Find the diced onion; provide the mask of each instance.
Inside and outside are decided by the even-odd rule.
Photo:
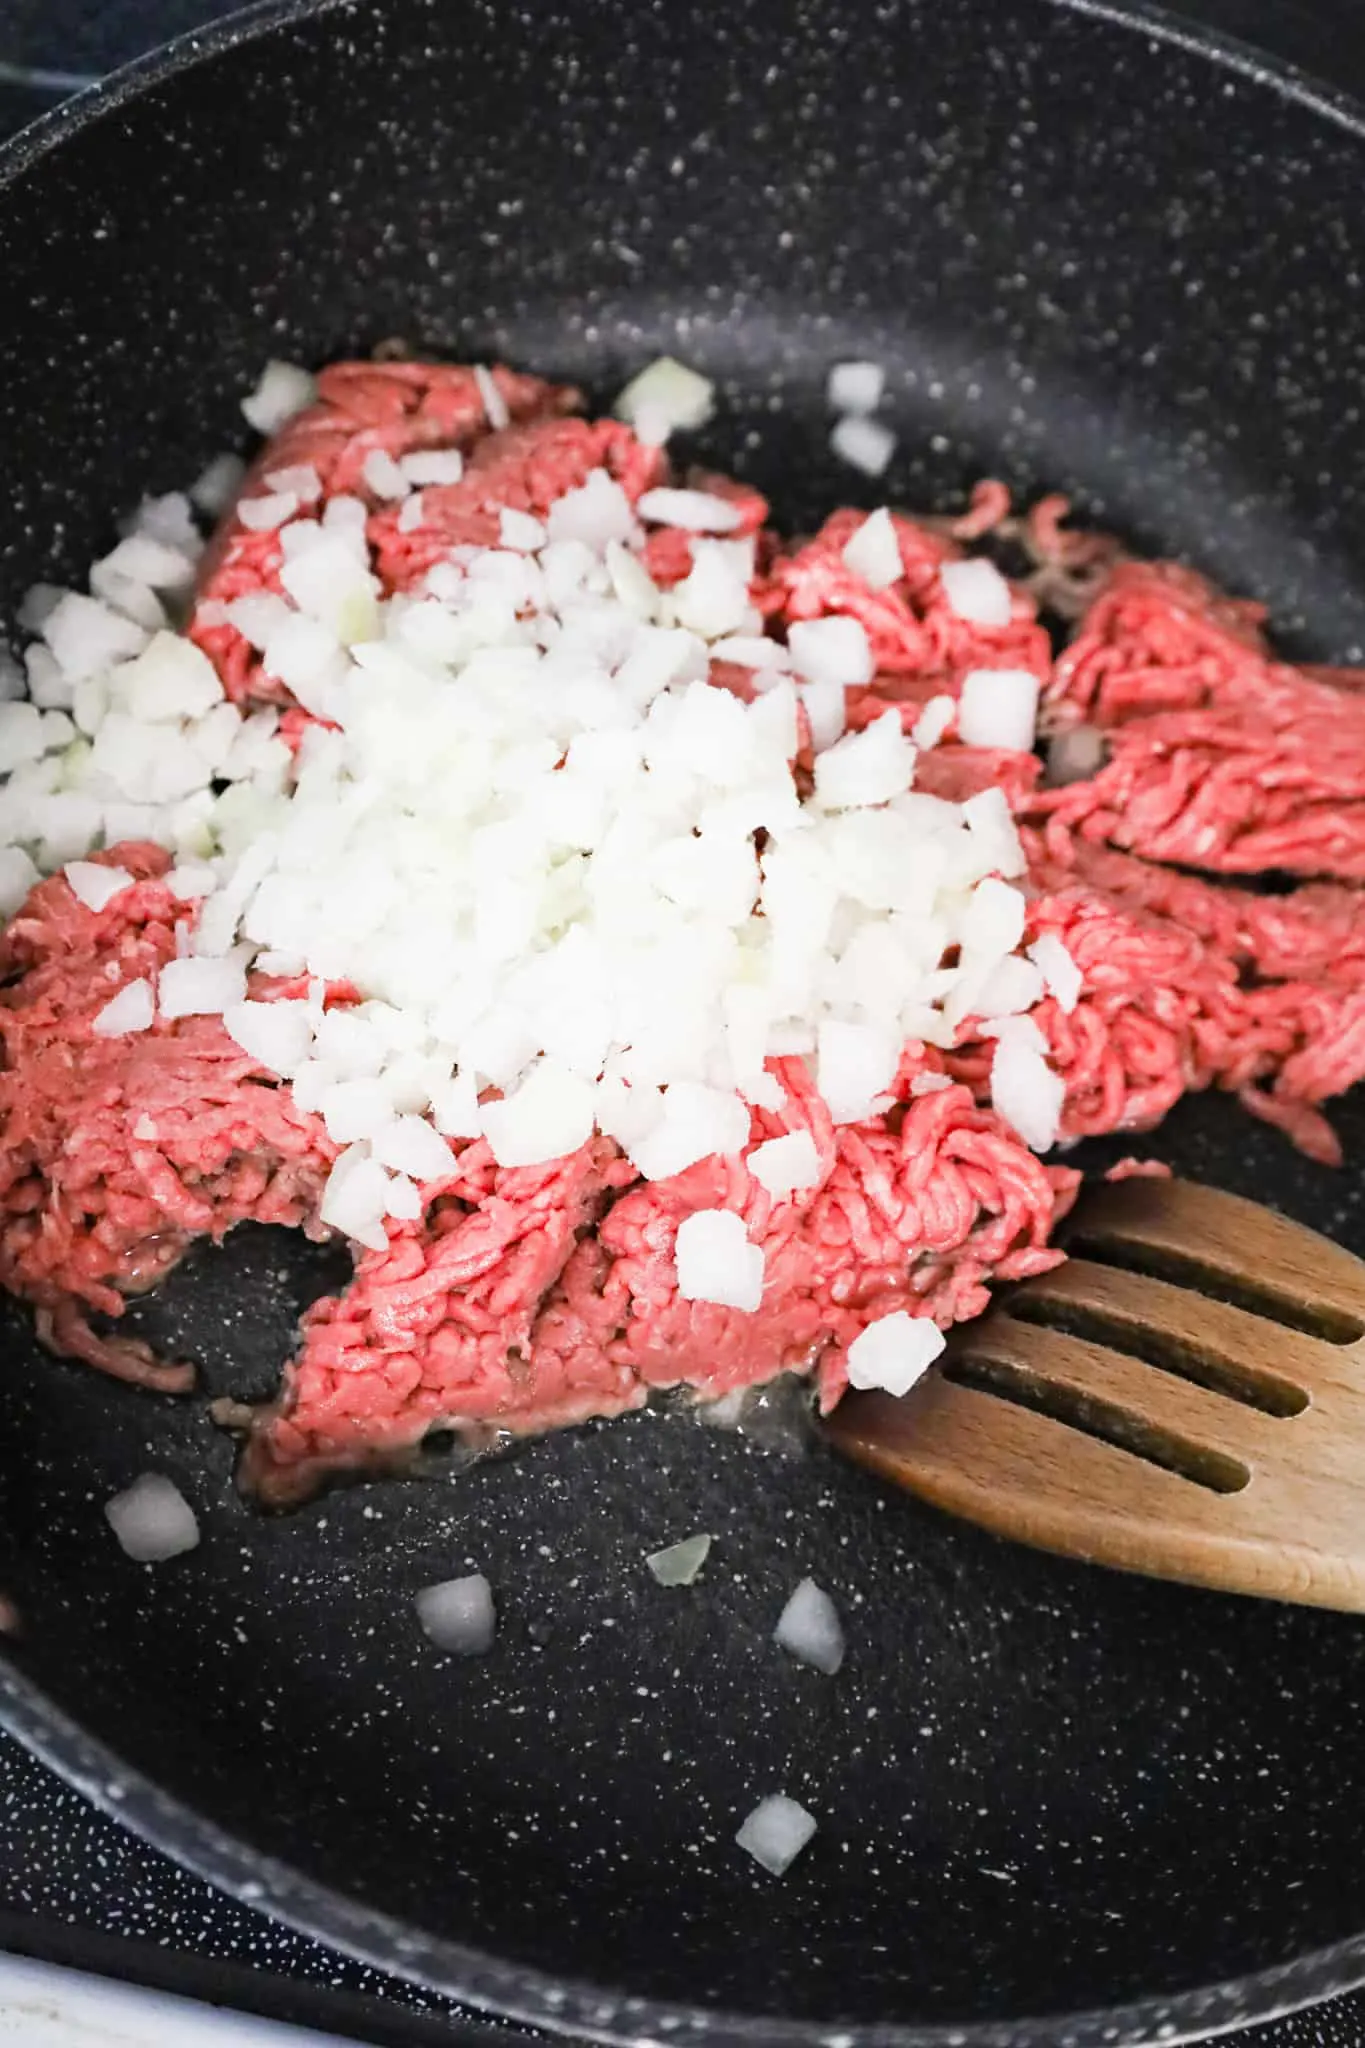
[[[39,878],[39,871],[27,852],[19,847],[0,848],[0,921],[7,920],[16,913]]]
[[[913,1316],[904,1311],[896,1311],[869,1324],[848,1347],[847,1366],[849,1384],[858,1389],[880,1388],[898,1397],[907,1393],[944,1349],[946,1339],[929,1316]]]
[[[742,1217],[724,1209],[695,1211],[678,1225],[675,1252],[679,1294],[685,1299],[715,1303],[752,1312],[761,1302],[765,1264],[763,1250],[749,1242]]]
[[[1011,1124],[1031,1150],[1042,1154],[1057,1142],[1065,1093],[1063,1078],[1049,1067],[1041,1052],[1008,1036],[999,1039],[992,1059],[990,1085],[992,1103],[1002,1119]]]
[[[437,1648],[447,1652],[468,1656],[484,1655],[492,1646],[496,1632],[496,1609],[489,1580],[480,1573],[425,1586],[413,1598],[421,1628]]]
[[[149,1028],[154,1020],[155,1004],[151,983],[145,979],[138,979],[126,984],[92,1019],[91,1030],[98,1037],[118,1037]]]
[[[127,869],[117,866],[79,860],[67,863],[63,871],[73,893],[83,905],[97,913],[103,910],[115,897],[134,884],[134,876]]]
[[[879,477],[885,473],[895,452],[897,443],[895,434],[881,422],[850,413],[838,420],[830,435],[830,445],[835,455],[850,466],[871,477]]]
[[[588,1082],[548,1060],[540,1061],[513,1094],[485,1105],[482,1112],[483,1131],[497,1164],[507,1167],[537,1164],[576,1152],[592,1134],[594,1120],[594,1091]]]
[[[958,709],[959,738],[967,745],[1027,752],[1034,746],[1040,684],[1037,677],[1024,670],[973,670],[963,678]]]
[[[837,1673],[843,1662],[846,1649],[845,1635],[836,1606],[830,1596],[808,1577],[800,1582],[783,1609],[774,1631],[774,1640],[793,1657],[831,1676]]]
[[[642,494],[637,504],[637,513],[644,520],[693,532],[718,534],[734,531],[742,522],[743,514],[739,507],[723,497],[701,491],[685,489],[656,488]]]
[[[827,400],[832,409],[844,414],[867,414],[873,412],[881,402],[885,387],[885,373],[882,366],[872,361],[854,360],[834,364],[827,381]]]
[[[262,435],[273,435],[290,419],[312,402],[316,392],[315,380],[299,366],[274,359],[268,361],[256,388],[242,402],[242,411],[251,426]]]
[[[989,628],[1002,628],[1009,625],[1012,616],[1013,602],[1009,585],[995,565],[983,558],[946,562],[940,572],[942,585],[950,607],[959,618]]]
[[[1048,991],[1055,997],[1061,1009],[1068,1013],[1074,1010],[1083,986],[1081,970],[1061,939],[1053,933],[1043,933],[1028,949],[1029,957],[1041,972]]]
[[[862,523],[841,550],[847,566],[874,591],[885,589],[899,580],[903,573],[899,542],[889,511],[884,507],[875,511]]]
[[[736,1843],[773,1876],[783,1876],[817,1831],[818,1822],[803,1806],[785,1795],[777,1794],[765,1798],[750,1813],[736,1834]]]
[[[795,671],[805,682],[835,682],[849,687],[871,681],[873,670],[872,656],[866,630],[860,621],[851,617],[831,616],[825,618],[793,624],[788,631],[788,648]]]
[[[158,1007],[166,1018],[222,1013],[245,998],[245,968],[236,959],[188,957],[171,961],[162,967],[158,979]]]
[[[822,1177],[821,1161],[815,1142],[808,1131],[796,1131],[762,1143],[749,1153],[746,1163],[753,1174],[776,1200],[785,1199],[793,1193],[817,1185]]]
[[[104,1513],[120,1545],[128,1556],[138,1563],[159,1563],[197,1547],[201,1537],[196,1515],[174,1482],[162,1474],[145,1473],[105,1504]]]
[[[713,1541],[709,1534],[697,1534],[648,1555],[645,1562],[653,1577],[664,1587],[686,1586],[695,1582],[705,1562]]]
[[[624,388],[616,403],[617,415],[634,426],[642,439],[656,446],[676,431],[695,431],[708,422],[714,409],[714,387],[710,381],[667,355],[654,361]]]
[[[460,482],[464,473],[464,457],[458,449],[446,450],[417,450],[403,456],[398,465],[402,479],[409,487],[448,486]]]

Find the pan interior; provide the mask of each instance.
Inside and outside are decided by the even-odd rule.
[[[15,1659],[75,1718],[191,1807],[300,1871],[431,1936],[637,1995],[833,2022],[1007,2019],[1177,1991],[1294,1957],[1365,1928],[1359,1837],[1365,1634],[1349,1619],[1216,1598],[1065,1566],[953,1526],[837,1464],[655,1414],[555,1438],[461,1476],[340,1491],[286,1519],[258,1519],[232,1493],[229,1449],[202,1407],[139,1396],[39,1355],[21,1313],[0,1322],[0,1555],[27,1626]],[[418,346],[581,375],[600,393],[665,346],[718,377],[724,404],[701,452],[769,487],[782,524],[800,528],[837,501],[943,504],[985,470],[1030,491],[1058,485],[1142,544],[1178,550],[1272,603],[1287,645],[1342,660],[1365,650],[1361,303],[1343,282],[1365,268],[1357,137],[1279,90],[1138,29],[1030,0],[856,6],[702,9],[540,11],[523,35],[506,9],[391,0],[273,29],[112,107],[0,186],[0,246],[12,338],[0,408],[9,507],[0,532],[0,596],[91,559],[137,492],[180,485],[238,433],[233,401],[269,352],[317,361],[401,332]],[[207,1390],[255,1396],[272,1384],[299,1308],[329,1280],[315,1250],[243,1230],[223,1253],[194,1257],[141,1318],[203,1361]],[[1308,1165],[1224,1101],[1188,1103],[1149,1147],[1187,1172],[1274,1202],[1365,1253],[1365,1185]],[[883,362],[902,450],[885,488],[850,484],[825,453],[824,372],[850,355]],[[202,1547],[159,1571],[129,1565],[104,1527],[102,1501],[149,1466],[172,1473],[201,1516]],[[414,1624],[415,1589],[474,1568],[496,1587],[502,1626],[492,1655],[468,1664],[436,1656]],[[768,1640],[784,1598],[809,1573],[840,1602],[852,1649],[834,1682],[789,1663]],[[731,1840],[751,1805],[781,1789],[819,1816],[817,1842],[781,1884],[760,1875]],[[643,1553],[703,1529],[718,1540],[695,1588],[663,1592]],[[1365,1157],[1365,1108],[1340,1113],[1350,1159]]]

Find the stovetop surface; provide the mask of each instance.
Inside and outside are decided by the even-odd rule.
[[[539,2037],[422,1992],[309,1941],[236,1902],[149,1848],[70,1789],[8,1739],[0,1735],[0,1948],[354,2037],[382,2048],[485,2048]],[[205,25],[233,11],[227,0],[0,0],[0,137],[116,67],[173,35]],[[1178,12],[1236,35],[1365,97],[1365,0],[1181,0]],[[1229,2038],[1239,2048],[1365,2048],[1365,1992]]]

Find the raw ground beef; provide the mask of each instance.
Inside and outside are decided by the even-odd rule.
[[[730,496],[759,545],[752,597],[776,638],[797,620],[851,613],[869,632],[877,675],[847,703],[855,728],[896,706],[906,727],[974,668],[1024,668],[1039,677],[1051,726],[1101,727],[1108,758],[1090,779],[1046,789],[1037,758],[946,743],[921,756],[916,786],[955,799],[1000,786],[1020,821],[1029,864],[1029,937],[1056,932],[1084,972],[1083,994],[1069,1013],[1050,996],[1034,1012],[1065,1085],[1064,1136],[1152,1128],[1187,1089],[1225,1087],[1322,1160],[1338,1156],[1319,1104],[1365,1074],[1365,896],[1350,885],[1365,875],[1365,702],[1350,676],[1288,667],[1267,650],[1259,607],[1224,598],[1184,569],[1126,561],[1111,541],[1071,531],[1055,498],[1016,518],[1001,485],[984,483],[958,521],[895,519],[903,576],[876,594],[849,570],[840,552],[862,515],[839,511],[806,543],[782,543],[757,492],[710,476],[689,480]],[[812,1375],[826,1409],[844,1392],[847,1346],[870,1321],[899,1308],[949,1324],[982,1311],[991,1284],[1043,1270],[1061,1256],[1048,1241],[1079,1176],[1035,1158],[986,1101],[991,1049],[967,1024],[953,1053],[908,1046],[885,1114],[836,1128],[802,1060],[773,1061],[784,1107],[753,1112],[752,1141],[806,1129],[822,1162],[816,1187],[776,1202],[739,1160],[709,1159],[666,1181],[642,1182],[614,1143],[598,1135],[571,1156],[536,1168],[499,1169],[483,1141],[465,1141],[418,1222],[393,1224],[385,1251],[359,1251],[352,1283],[312,1309],[276,1402],[245,1415],[244,1482],[264,1500],[297,1499],[331,1471],[402,1461],[431,1429],[531,1432],[628,1409],[679,1383],[710,1399],[785,1370]],[[185,909],[164,886],[165,854],[126,844],[103,856],[139,878],[96,915],[56,876],[35,889],[0,941],[0,1283],[33,1303],[51,1348],[152,1386],[183,1389],[192,1375],[117,1334],[124,1298],[160,1280],[192,1241],[250,1218],[318,1231],[319,1197],[337,1150],[322,1125],[206,1016],[111,1040],[91,1031],[110,989],[173,958]],[[665,476],[665,461],[620,424],[573,417],[574,393],[501,369],[493,375],[510,424],[490,426],[480,380],[463,368],[368,362],[325,370],[316,402],[266,448],[248,479],[311,463],[328,499],[345,492],[365,501],[374,568],[386,595],[413,587],[452,545],[497,543],[500,508],[538,513],[604,466],[633,499]],[[224,601],[278,587],[279,541],[228,516],[207,557],[190,629],[238,703],[289,701],[221,611]],[[672,1254],[680,1221],[716,1206],[736,1210],[766,1257],[763,1304],[752,1314],[679,1297]],[[1026,559],[1006,626],[986,628],[958,616],[939,576],[943,562],[1005,541]],[[458,446],[466,458],[459,483],[424,488],[416,522],[366,484],[366,458]],[[663,586],[689,572],[687,535],[654,534],[645,559]],[[1211,878],[1267,868],[1332,879],[1269,896]],[[1077,620],[1059,656],[1038,614]],[[712,681],[747,694],[751,672],[715,663]],[[253,996],[302,992],[256,977]]]

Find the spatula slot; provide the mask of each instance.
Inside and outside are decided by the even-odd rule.
[[[1258,1279],[1253,1273],[1228,1270],[1195,1253],[1183,1253],[1173,1247],[1148,1245],[1101,1231],[1087,1231],[1082,1225],[1066,1237],[1068,1251],[1129,1272],[1172,1282],[1290,1329],[1338,1345],[1351,1344],[1365,1336],[1365,1321],[1332,1305],[1293,1296]]]
[[[1008,1300],[1008,1313],[1018,1321],[1053,1329],[1112,1348],[1153,1367],[1275,1418],[1292,1418],[1305,1412],[1311,1397],[1298,1385],[1266,1371],[1251,1369],[1205,1342],[1197,1329],[1174,1331],[1136,1320],[1120,1311],[1049,1296],[1045,1289],[1036,1294],[1024,1292]]]
[[[1248,1466],[1229,1454],[1195,1442],[1112,1403],[1034,1373],[1015,1363],[977,1349],[952,1355],[943,1362],[942,1372],[947,1381],[993,1395],[1011,1405],[1043,1413],[1057,1422],[1171,1472],[1192,1483],[1219,1494],[1234,1494],[1245,1488],[1251,1477]]]

